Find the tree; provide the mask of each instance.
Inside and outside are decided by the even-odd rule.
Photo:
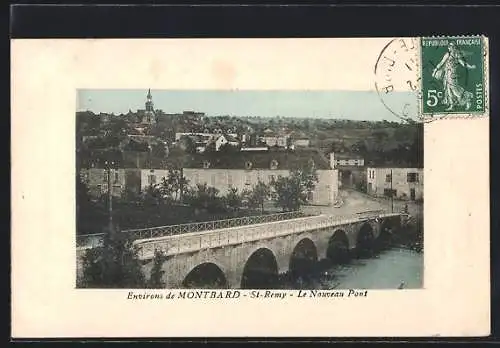
[[[270,188],[270,187],[263,182],[259,180],[257,184],[253,187],[252,191],[249,194],[249,206],[252,207],[260,207],[261,209],[261,213],[264,213],[264,204],[269,198],[271,193]]]
[[[315,187],[315,183],[318,182],[318,177],[314,167],[309,165],[302,168],[290,170],[290,174],[286,177],[280,176],[272,181],[271,184],[274,189],[275,204],[283,209],[283,211],[294,211],[299,210],[300,206],[306,203],[308,199],[308,195]]]
[[[179,140],[179,145],[182,150],[186,153],[190,154],[194,154],[196,151],[196,147],[195,143],[192,138],[186,135],[183,135]]]
[[[418,167],[423,167],[424,149],[424,141],[423,124],[420,123],[415,125],[416,129],[413,139],[409,149],[411,155],[409,161],[413,166]]]
[[[302,122],[302,126],[303,130],[307,130],[306,131],[310,129],[310,123],[308,119],[304,119]]]
[[[161,143],[163,142],[158,142],[160,143],[153,144],[151,148],[151,152],[154,157],[163,159],[166,157],[166,153],[165,144]]]
[[[364,140],[358,140],[357,142],[352,145],[351,146],[351,151],[354,153],[365,155],[367,151],[367,148]]]
[[[142,288],[145,284],[145,278],[136,252],[131,243],[117,233],[114,236],[106,235],[102,246],[88,249],[83,257],[83,275],[82,286],[90,288]]]
[[[151,270],[150,277],[148,283],[148,287],[154,289],[160,289],[165,287],[165,283],[163,280],[163,276],[165,272],[163,269],[163,265],[166,260],[166,256],[164,252],[157,249],[155,252],[153,260],[153,266]]]
[[[389,138],[387,132],[383,130],[376,130],[378,131],[374,131],[373,134],[372,134],[375,140],[377,151],[383,151],[387,140]]]
[[[204,153],[206,155],[214,154],[216,151],[216,145],[215,141],[209,141],[206,145]]]
[[[238,193],[238,189],[236,188],[231,188],[227,194],[224,198],[225,203],[226,207],[230,210],[234,212],[238,212],[241,208],[243,200],[243,196],[242,195]]]
[[[217,212],[222,210],[222,201],[218,196],[219,190],[213,187],[210,187],[205,183],[201,184],[197,184],[195,188],[191,188],[187,193],[185,199],[186,203],[195,208],[201,209],[205,209],[212,212]]]
[[[172,168],[169,172],[167,178],[163,178],[162,182],[160,186],[160,190],[164,198],[174,196],[174,200],[176,201],[180,198],[179,195],[181,190],[188,185],[189,181],[183,175],[182,170],[176,168]]]
[[[88,186],[83,182],[81,178],[80,173],[77,173],[76,178],[76,201],[77,217],[79,212],[88,208],[91,204],[91,200]]]
[[[99,133],[101,122],[99,115],[97,115],[90,111],[85,111],[81,112],[76,112],[76,122],[77,134],[96,135]]]
[[[106,129],[108,129],[111,133],[111,134],[120,138],[124,138],[126,133],[127,133],[129,128],[128,124],[124,118],[120,117],[113,117],[109,124],[107,125]]]
[[[346,152],[347,150],[344,140],[340,140],[342,141],[333,141],[331,145],[330,146],[330,151],[335,153],[339,153]]]
[[[77,232],[78,234],[95,233],[95,229],[99,228],[101,220],[105,213],[105,209],[91,200],[91,198],[88,187],[81,179],[80,175],[76,175],[76,218]]]
[[[160,190],[157,185],[150,184],[143,193],[142,196],[142,200],[145,205],[154,206],[163,203],[163,198]]]

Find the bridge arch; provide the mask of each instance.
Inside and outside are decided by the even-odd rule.
[[[212,262],[204,262],[194,267],[184,278],[182,282],[182,288],[214,288],[212,289],[228,288],[229,286],[226,276],[220,267],[216,264]]]
[[[243,269],[241,281],[241,289],[263,289],[270,288],[275,284],[278,279],[278,264],[275,255],[269,248],[261,247],[254,251],[246,261]]]
[[[289,265],[289,272],[292,279],[296,279],[300,277],[305,278],[311,275],[314,270],[314,266],[318,260],[318,251],[316,245],[310,238],[306,237],[300,240],[293,248],[290,258]]]
[[[349,257],[349,252],[350,248],[349,241],[347,234],[343,229],[336,229],[328,241],[328,245],[327,249],[326,256],[328,260],[334,263],[343,263],[348,261]]]
[[[376,239],[376,245],[379,250],[382,250],[390,246],[391,242],[392,242],[396,233],[398,226],[397,222],[393,219],[387,218],[381,222],[378,236]]]
[[[375,230],[372,225],[368,221],[361,226],[357,235],[356,242],[356,252],[358,257],[362,257],[371,256],[374,250],[375,242]]]

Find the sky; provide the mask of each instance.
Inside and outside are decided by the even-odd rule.
[[[397,112],[406,102],[410,103],[412,109],[417,109],[415,99],[411,94],[402,92],[384,96],[383,104],[379,95],[374,91],[255,91],[241,90],[231,91],[209,90],[155,90],[151,90],[155,109],[161,109],[166,113],[180,113],[187,110],[203,112],[208,116],[230,115],[243,116],[317,118],[327,118],[378,121],[382,120],[399,121],[399,118],[386,108],[385,104]],[[117,89],[95,90],[86,89],[77,91],[77,110],[120,114],[144,108],[147,93],[147,89]]]

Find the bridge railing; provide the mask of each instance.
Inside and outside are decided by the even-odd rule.
[[[401,215],[388,213],[362,217],[354,215],[344,216],[313,216],[291,221],[282,221],[274,224],[262,225],[250,225],[237,229],[225,229],[214,231],[169,237],[150,240],[146,239],[142,240],[136,240],[135,245],[138,249],[139,259],[148,259],[153,257],[155,250],[162,250],[168,256],[174,255],[187,252],[193,252],[201,250],[222,247],[265,239],[274,238],[283,235],[298,233],[304,231],[318,230],[338,225],[360,222],[360,220],[368,220],[392,216]]]
[[[308,216],[304,212],[298,211],[290,212],[271,214],[247,216],[243,217],[203,222],[197,222],[184,224],[170,225],[149,228],[137,229],[129,229],[120,232],[126,234],[128,239],[133,240],[177,235],[189,233],[220,229],[265,223],[283,221]],[[101,244],[105,234],[101,233],[99,234],[89,234],[77,236],[77,246],[95,247]]]
[[[105,233],[99,233],[95,234],[92,234],[78,235],[76,239],[77,248],[78,247],[93,248],[102,245],[105,235]]]

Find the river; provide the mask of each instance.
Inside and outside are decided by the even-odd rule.
[[[313,277],[308,285],[303,288],[324,289],[347,289],[351,288],[366,289],[397,289],[402,283],[405,289],[415,289],[423,287],[423,253],[401,248],[391,248],[367,259],[355,259],[344,265],[337,265],[327,269],[325,275]]]

